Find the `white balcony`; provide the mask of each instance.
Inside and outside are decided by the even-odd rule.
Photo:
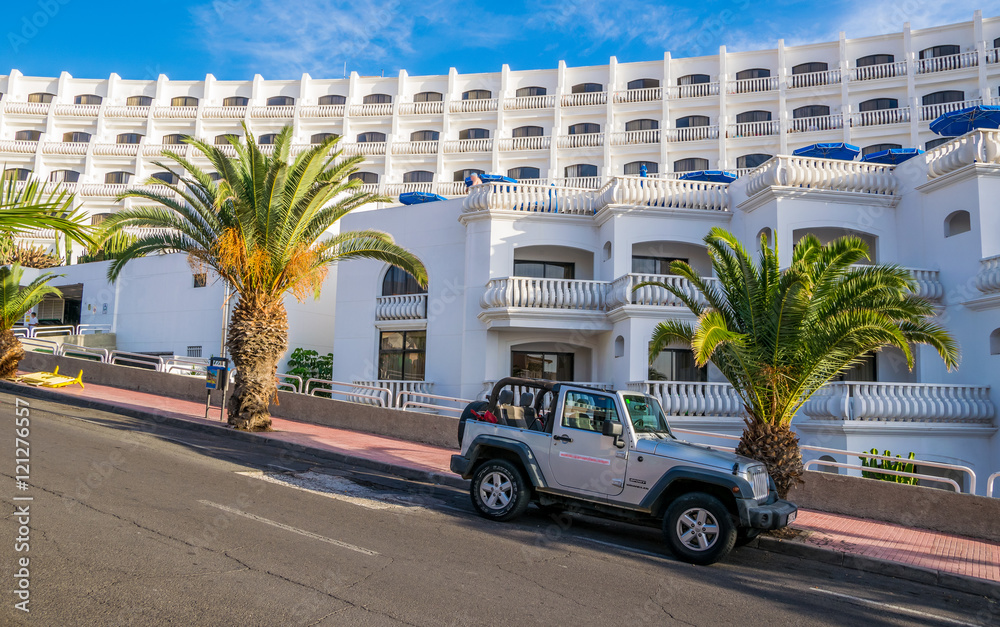
[[[708,83],[701,83],[686,85],[677,85],[668,87],[667,93],[669,98],[692,98],[716,96],[720,93],[720,82],[710,82]]]
[[[449,109],[451,113],[476,113],[497,111],[499,99],[495,98],[487,99],[454,100],[450,104]]]
[[[539,184],[549,184],[561,187],[596,190],[600,188],[603,182],[601,177],[593,176],[595,177],[561,177],[543,181],[539,181]]]
[[[293,105],[283,105],[281,106],[255,106],[249,108],[250,117],[260,119],[289,119],[293,118],[295,109]]]
[[[793,89],[798,88],[808,88],[841,83],[841,73],[839,69],[833,69],[824,71],[790,75],[788,78],[788,87]]]
[[[362,155],[373,156],[386,155],[387,142],[358,142],[352,143],[341,143],[340,145],[345,155],[349,156]]]
[[[598,207],[612,205],[626,205],[728,212],[730,202],[728,184],[658,178],[636,177],[624,177],[615,177],[596,192],[598,199]]]
[[[993,403],[990,399],[989,386],[918,383],[839,383],[829,384],[820,389],[803,407],[801,412],[813,420],[831,420],[991,424],[996,411]]]
[[[112,118],[134,118],[136,119],[147,118],[152,108],[147,106],[106,106],[104,112],[105,117]]]
[[[193,118],[197,117],[198,106],[180,106],[176,107],[170,106],[158,106],[153,109],[153,118],[174,119]],[[241,115],[236,117],[243,117]]]
[[[564,94],[561,98],[561,105],[567,107],[605,105],[607,102],[607,92],[585,92],[579,93]]]
[[[444,142],[443,149],[443,153],[487,153],[492,151],[493,143],[493,138],[479,138],[481,139],[449,140]]]
[[[124,156],[133,157],[139,155],[140,144],[94,144],[93,150],[93,154],[99,156]]]
[[[945,113],[983,104],[982,99],[972,99],[968,100],[930,105],[923,105],[919,107],[920,117],[920,121],[930,122]]]
[[[854,112],[849,115],[851,125],[857,127],[910,123],[910,107],[903,108],[883,109],[878,110]]]
[[[66,104],[55,105],[53,113],[58,116],[91,117],[97,117],[100,112],[101,105],[88,105]]]
[[[940,272],[936,270],[932,270],[913,268],[909,268],[916,283],[914,294],[919,297],[931,301],[940,301],[945,296],[945,289],[943,284],[940,279]]]
[[[640,381],[628,383],[628,389],[653,396],[659,401],[666,417],[703,418],[727,418],[740,416],[744,413],[743,402],[729,382]]]
[[[444,105],[443,101],[426,101],[424,102],[410,102],[400,103],[399,108],[400,115],[439,115],[444,113]]]
[[[242,119],[246,117],[248,106],[217,106],[215,107],[205,107],[203,110],[203,117],[207,119]],[[193,108],[191,107],[183,107],[186,108]]]
[[[525,137],[500,138],[499,143],[499,151],[505,151],[538,150],[548,150],[551,145],[552,136],[531,136]]]
[[[727,83],[727,94],[741,94],[774,91],[778,90],[779,86],[778,76],[772,76],[770,77],[743,79],[731,81]]]
[[[699,302],[704,302],[700,294],[688,280],[680,276],[631,273],[615,279],[612,283],[608,298],[609,310],[619,307],[635,305],[661,307],[686,307],[683,301],[674,294],[662,286],[644,286],[634,290],[634,288],[644,282],[656,282],[666,284],[679,290],[687,296]],[[717,280],[708,278],[709,283]]]
[[[489,280],[480,302],[484,309],[527,308],[554,310],[567,309],[590,311],[605,311],[607,294],[610,286],[609,282],[578,280],[529,278],[525,277],[507,277]]]
[[[775,135],[780,134],[780,123],[776,120],[762,121],[727,124],[727,138],[738,138],[757,137]]]
[[[31,115],[46,116],[48,113],[52,104],[48,103],[22,102],[11,102],[4,103],[4,112],[8,114]]]
[[[470,188],[463,205],[463,213],[467,214],[485,211],[512,211],[538,213],[580,215],[593,215],[596,211],[598,191],[587,189],[579,189],[520,183],[515,184],[505,183],[486,183]]]
[[[182,156],[188,156],[191,150],[189,144],[145,144],[141,146],[141,155],[148,156],[158,157],[163,155],[166,150]]]
[[[928,165],[928,178],[934,179],[961,168],[976,163],[987,163],[1000,164],[1000,130],[992,129],[979,129],[975,131],[954,139],[926,153],[924,157]]]
[[[719,129],[718,125],[712,125],[710,126],[697,126],[682,128],[676,128],[662,129],[667,142],[682,142],[718,139],[719,135]]]
[[[349,109],[349,116],[369,117],[376,116],[391,116],[393,113],[393,103],[370,103],[368,104],[359,104],[351,105]]]
[[[617,132],[611,133],[611,145],[617,146],[628,145],[655,144],[659,144],[661,135],[659,128],[644,130]]]
[[[519,110],[550,109],[555,107],[555,95],[543,95],[541,96],[528,96],[504,98],[504,110]]]
[[[974,51],[932,58],[921,59],[915,60],[915,73],[922,74],[971,68],[978,66],[978,53]]]
[[[978,290],[989,295],[1000,294],[1000,255],[987,258],[981,260],[975,283]]]
[[[15,140],[0,140],[0,152],[8,153],[27,154],[34,154],[38,148],[39,142],[35,141]]]
[[[426,155],[437,154],[439,142],[436,140],[424,141],[392,142],[391,147],[392,154],[407,155]]]
[[[415,192],[430,193],[454,197],[464,195],[467,189],[463,180],[456,182],[424,182],[392,183],[380,184],[375,186],[370,190],[365,190],[391,197],[397,197],[402,194]]]
[[[85,142],[43,142],[42,149],[43,154],[74,155],[86,155],[90,144]]]
[[[986,57],[986,63],[991,64],[1000,63],[1000,48],[986,49],[985,59]]]
[[[777,156],[748,174],[747,195],[752,196],[771,186],[862,193],[880,195],[894,195],[899,182],[890,174],[894,166],[881,164],[791,156]]]
[[[907,71],[907,63],[904,61],[850,68],[849,80],[854,81],[876,80],[888,78],[901,77],[905,76]]]
[[[604,133],[587,133],[583,134],[560,135],[557,139],[557,146],[560,148],[582,148],[599,147],[604,145]]]
[[[789,120],[789,132],[824,132],[843,128],[843,114],[795,118]]]
[[[376,298],[376,321],[407,320],[421,320],[426,318],[427,302],[427,294],[414,294],[410,295],[384,296]]]
[[[661,101],[663,89],[659,87],[652,87],[650,88],[633,89],[614,91],[614,103],[632,103]]]
[[[346,105],[314,105],[312,106],[305,106],[300,109],[300,116],[303,118],[320,118],[343,117],[346,109]]]

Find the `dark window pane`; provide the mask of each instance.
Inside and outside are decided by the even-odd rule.
[[[595,123],[580,123],[569,126],[569,135],[600,133],[600,125]]]
[[[520,88],[516,90],[516,97],[543,96],[547,94],[547,90],[545,87],[532,86]]]
[[[771,76],[771,72],[769,69],[755,68],[739,71],[736,75],[736,80],[744,80],[760,78],[767,78]]]
[[[649,88],[655,88],[660,86],[660,82],[658,79],[648,78],[643,78],[630,81],[627,84],[627,89],[631,90]]]
[[[649,379],[654,380],[679,381],[707,381],[707,368],[698,368],[695,363],[693,352],[689,349],[666,349],[660,353],[649,367]]]
[[[239,139],[238,135],[229,133],[231,134],[224,134],[216,136],[214,141],[215,145],[229,145],[230,143],[229,138]]]
[[[924,59],[935,58],[945,56],[955,55],[960,53],[960,46],[956,45],[939,45],[919,51],[919,58]]]
[[[795,119],[830,115],[830,107],[825,105],[810,105],[808,106],[800,107],[793,110],[793,118]]]
[[[97,95],[89,94],[91,95],[79,95],[75,96],[74,100],[74,104],[83,105],[98,105],[102,103],[102,97]]]
[[[274,144],[277,134],[271,133],[258,136],[257,141],[258,145],[270,145]]]
[[[177,107],[198,106],[198,98],[187,96],[181,96],[179,97],[175,97],[171,99],[171,106]]]
[[[383,350],[387,350],[396,349],[401,350],[403,347],[404,336],[402,332],[381,332],[380,349]]]
[[[31,175],[31,170],[24,168],[10,168],[3,171],[3,180],[25,181],[28,180]]]
[[[536,179],[540,178],[540,169],[536,167],[526,166],[514,168],[508,170],[507,176],[518,180],[527,179]]]
[[[385,380],[423,380],[425,373],[425,357],[426,331],[405,331],[403,332],[383,332],[380,337],[379,352],[379,378]]]
[[[78,143],[86,143],[90,141],[91,137],[90,133],[82,132],[68,132],[63,135],[63,142]]]
[[[492,93],[490,90],[478,89],[476,90],[470,90],[462,93],[462,100],[488,99],[492,98]]]
[[[29,94],[27,102],[31,103],[51,103],[55,94],[40,92],[36,93]]]
[[[148,96],[132,96],[127,98],[126,102],[126,106],[147,107],[152,105],[152,98]]]
[[[346,104],[346,97],[341,95],[324,95],[319,98],[318,104],[322,106],[337,105],[342,105]]]
[[[403,183],[416,183],[433,182],[434,175],[432,172],[419,170],[417,171],[412,171],[404,173],[403,178]]]
[[[480,169],[471,168],[469,169],[458,170],[454,172],[454,181],[457,182],[465,181],[465,179],[473,174],[481,175],[485,173],[485,171]]]
[[[411,133],[410,140],[413,141],[438,141],[440,132],[432,130],[422,130]]]
[[[138,144],[143,136],[137,133],[123,133],[118,135],[117,136],[116,143],[121,144]]]
[[[132,175],[130,172],[118,171],[116,172],[110,172],[105,175],[105,184],[124,184],[128,183]]]
[[[710,76],[705,74],[693,74],[679,77],[676,84],[680,85],[685,85],[704,84],[710,82]]]
[[[294,105],[294,98],[289,96],[275,96],[267,99],[266,102],[266,106],[290,106]]]
[[[737,123],[747,123],[771,121],[772,115],[770,111],[754,110],[737,114],[736,119]]]
[[[378,184],[379,177],[377,173],[367,172],[354,172],[348,176],[348,180],[360,180],[364,184]]]
[[[573,94],[578,93],[586,93],[603,92],[603,85],[596,83],[582,83],[573,86],[571,90]]]
[[[752,154],[744,155],[737,158],[737,168],[741,169],[746,168],[755,168],[760,166],[772,157],[772,155],[761,153],[754,153]]]
[[[77,182],[79,179],[80,173],[72,170],[57,170],[50,173],[48,180],[51,182]]]
[[[379,357],[379,380],[403,380],[403,354],[400,352],[380,352]]]
[[[459,133],[459,140],[474,139],[484,139],[489,138],[489,130],[481,128],[462,129]]]
[[[443,93],[430,91],[428,92],[421,92],[414,95],[413,102],[438,102],[443,101]]]
[[[360,133],[357,137],[357,142],[361,143],[370,142],[386,142],[386,136],[384,133],[372,131],[368,131],[370,132]]]
[[[898,100],[893,98],[878,98],[869,100],[860,103],[859,108],[860,111],[874,111],[879,110],[894,109],[898,108]]]
[[[363,97],[363,104],[388,104],[392,102],[392,97],[387,94],[371,94]]]
[[[659,129],[659,124],[658,120],[650,119],[639,119],[626,122],[625,129],[627,131],[654,130]]]
[[[927,141],[925,144],[925,150],[930,150],[939,146],[952,140],[955,137],[943,137]]]
[[[862,148],[862,156],[891,149],[899,149],[903,147],[899,144],[889,143],[880,143]]]
[[[522,260],[515,260],[514,265],[514,276],[533,278],[566,279],[575,279],[575,264],[568,262],[553,262]]]
[[[679,118],[676,120],[676,128],[681,128],[700,127],[709,126],[710,120],[707,116],[695,115]]]
[[[158,172],[151,175],[151,178],[157,179],[169,184],[177,183],[178,179],[176,175],[171,172]]]
[[[326,132],[322,133],[318,133],[311,135],[310,140],[310,144],[319,144],[323,142],[332,137],[337,137],[338,135],[334,133],[329,133]]]
[[[688,158],[675,161],[674,164],[674,172],[685,172],[703,170],[707,170],[709,167],[709,163],[707,159],[701,158]]]
[[[892,63],[894,62],[894,55],[888,54],[876,54],[858,58],[856,61],[856,67],[864,67]]]
[[[524,126],[513,129],[512,133],[512,137],[516,138],[525,137],[540,137],[544,135],[544,131],[543,127],[537,126]],[[572,128],[571,133],[572,135]]]
[[[598,166],[591,164],[575,164],[565,168],[564,175],[566,178],[589,177],[594,177],[598,176]]]
[[[658,257],[642,256],[632,256],[632,273],[665,275],[672,274],[670,270],[670,264],[674,261],[681,261],[688,262],[687,258]]]
[[[230,107],[234,107],[247,106],[249,101],[248,97],[236,96],[231,96],[233,97],[228,97],[223,100],[223,106]]]
[[[636,176],[640,175],[642,166],[645,165],[646,167],[647,174],[654,174],[658,173],[658,162],[642,161],[634,161],[624,165],[624,174],[628,176]]]
[[[169,145],[183,144],[188,137],[187,135],[181,134],[170,134],[163,137],[162,143]]]
[[[828,64],[824,62],[807,62],[792,67],[792,75],[826,71],[828,70]]]
[[[952,102],[960,102],[964,100],[965,96],[963,91],[953,90],[945,90],[943,91],[933,92],[922,97],[922,104],[927,105],[942,104]]]
[[[427,291],[420,286],[414,277],[405,271],[393,265],[386,273],[383,279],[382,292],[382,296],[406,295],[411,294],[422,294]]]
[[[22,141],[39,141],[41,135],[41,131],[35,130],[22,130],[15,133],[15,140]]]
[[[574,355],[570,353],[552,353],[511,351],[512,376],[519,377],[560,381],[572,381],[574,377],[573,368]]]

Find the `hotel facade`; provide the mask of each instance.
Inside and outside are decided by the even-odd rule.
[[[171,178],[154,164],[168,148],[207,166],[182,140],[189,135],[223,145],[246,124],[264,144],[284,125],[293,125],[293,153],[336,133],[346,154],[366,156],[358,176],[366,188],[394,197],[411,190],[438,193],[449,200],[413,206],[386,203],[356,211],[342,220],[342,229],[380,228],[425,261],[431,281],[426,292],[397,270],[372,261],[348,261],[332,271],[320,302],[290,304],[290,345],[334,351],[334,380],[404,391],[471,400],[504,375],[539,376],[649,391],[659,397],[675,424],[707,431],[738,433],[742,426],[739,400],[714,368],[698,369],[679,345],[648,363],[648,340],[657,321],[692,318],[665,289],[631,287],[650,279],[686,285],[667,271],[669,261],[682,258],[707,275],[712,271],[702,240],[714,225],[733,231],[750,247],[764,234],[788,261],[795,241],[810,232],[825,240],[852,233],[868,241],[874,260],[912,268],[919,294],[938,305],[940,321],[957,337],[963,352],[962,367],[949,374],[934,352],[920,347],[912,372],[894,351],[881,352],[809,401],[794,423],[804,442],[853,451],[877,449],[973,468],[981,478],[1000,468],[995,403],[1000,371],[1000,131],[981,130],[953,139],[931,134],[928,123],[943,113],[976,104],[1000,104],[1000,19],[976,15],[971,22],[835,42],[711,56],[574,68],[446,75],[283,80],[200,81],[52,78],[0,76],[0,152],[8,176],[62,182],[95,224],[124,205],[113,198],[129,187]],[[185,260],[176,255],[135,261],[116,285],[106,284],[104,263],[62,267],[68,295],[61,304],[46,304],[66,322],[108,325],[123,350],[182,354],[196,347],[207,356],[221,340],[221,286],[194,278]],[[796,147],[844,140],[867,152],[915,146],[927,153],[897,166],[790,156]],[[678,180],[685,171],[724,168],[741,176],[729,185]],[[463,179],[472,172],[503,173],[519,180],[519,185],[487,184],[467,189]],[[51,235],[37,232],[28,241],[51,245]]]

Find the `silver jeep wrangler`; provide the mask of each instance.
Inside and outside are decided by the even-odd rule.
[[[451,470],[471,481],[470,496],[477,511],[485,517],[503,522],[521,515],[532,501],[546,510],[572,506],[586,511],[641,523],[661,525],[668,546],[679,560],[708,565],[723,559],[735,546],[747,543],[764,530],[784,527],[796,518],[797,506],[779,499],[763,464],[748,458],[679,440],[673,435],[656,398],[633,391],[610,392],[568,383],[507,377],[495,385],[488,400],[472,403],[464,410],[459,426],[460,453],[451,457]]]

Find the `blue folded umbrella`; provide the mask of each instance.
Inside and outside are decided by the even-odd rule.
[[[703,171],[694,171],[683,174],[679,179],[684,180],[724,183],[730,183],[738,178],[732,173],[720,170],[712,171],[701,170]]]
[[[494,174],[482,174],[478,176],[483,183],[507,182],[508,183],[517,183],[517,180],[506,176]],[[472,185],[471,175],[465,179],[466,186],[468,187]]]
[[[430,202],[447,200],[446,198],[440,195],[426,192],[410,192],[401,194],[400,193],[399,200],[403,205],[409,205],[420,204]]]
[[[988,105],[978,105],[943,114],[930,123],[930,130],[937,134],[948,137],[959,136],[978,128],[984,128],[993,129],[1000,128],[1000,106]]]
[[[861,151],[859,147],[849,144],[841,142],[842,143],[818,143],[795,150],[792,155],[819,158],[846,160],[854,160]]]
[[[871,153],[862,157],[862,162],[896,165],[925,152],[915,148],[900,148],[898,149],[890,149]]]

